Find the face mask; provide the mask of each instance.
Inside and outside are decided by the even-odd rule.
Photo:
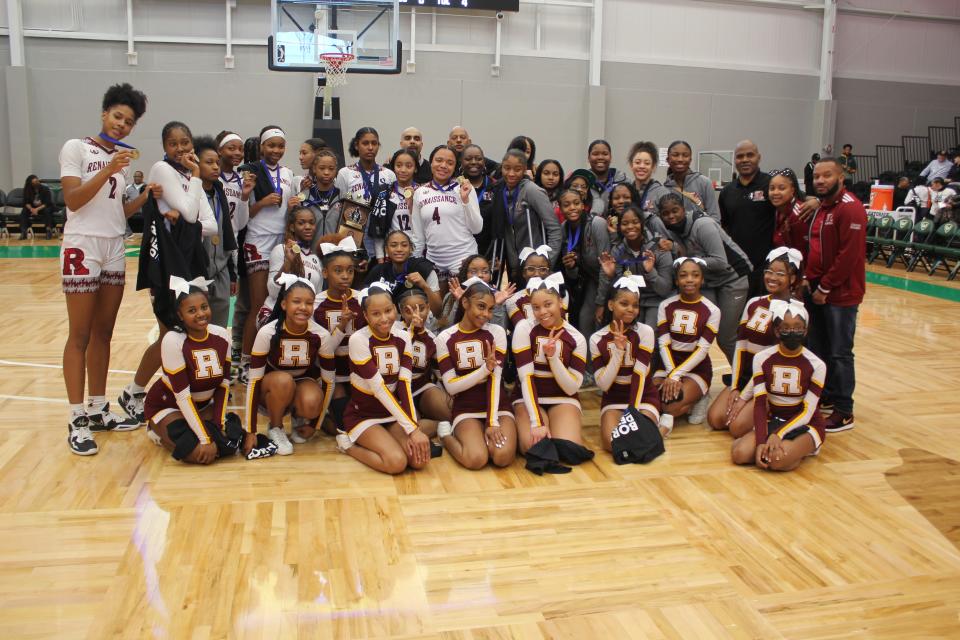
[[[685,228],[686,219],[685,218],[674,224],[666,224],[665,222],[665,227],[672,232],[678,235],[682,235]]]
[[[802,332],[782,332],[779,337],[782,344],[788,349],[793,350],[798,348],[803,345],[805,334]]]

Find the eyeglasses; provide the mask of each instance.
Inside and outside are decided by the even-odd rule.
[[[473,269],[467,271],[468,277],[481,276],[490,276],[492,272],[488,269],[481,269],[479,270]]]
[[[523,268],[524,273],[528,273],[536,275],[547,275],[551,272],[549,267],[541,267],[527,266]]]

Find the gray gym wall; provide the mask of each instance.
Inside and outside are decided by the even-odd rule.
[[[149,110],[129,140],[144,152],[136,167],[145,170],[161,156],[159,130],[167,120],[184,119],[198,135],[230,127],[249,137],[267,123],[279,123],[296,143],[311,135],[314,79],[306,74],[269,72],[263,47],[236,46],[236,69],[223,70],[223,47],[203,45],[138,44],[139,66],[127,66],[124,43],[27,38],[25,44],[30,150],[10,149],[10,131],[17,132],[18,122],[9,122],[8,96],[0,102],[0,190],[20,186],[28,171],[47,177],[58,176],[58,152],[65,139],[93,134],[98,130],[99,101],[106,85],[127,80],[149,95]],[[587,62],[505,55],[500,79],[490,77],[490,55],[418,52],[416,73],[393,76],[350,76],[350,84],[342,90],[344,139],[358,127],[371,124],[380,131],[385,154],[397,146],[399,130],[414,124],[424,131],[427,148],[444,141],[451,126],[462,123],[490,157],[498,157],[513,136],[522,133],[537,140],[537,158],[557,157],[568,171],[583,165],[589,136]],[[760,145],[766,168],[791,166],[799,170],[812,151],[814,113],[817,103],[817,80],[814,76],[614,62],[604,62],[601,75],[605,104],[602,128],[614,147],[615,166],[624,167],[626,150],[634,140],[649,139],[664,147],[675,138],[687,139],[696,149],[730,150],[739,138],[750,137]],[[925,134],[927,125],[950,125],[960,112],[960,87],[843,79],[834,80],[837,115],[835,142],[852,142],[859,153],[870,153],[876,143],[898,144],[900,134]],[[6,38],[0,38],[0,86],[5,87],[10,54]],[[295,147],[287,154],[286,163],[298,168]],[[19,165],[22,158],[33,159],[29,167]]]

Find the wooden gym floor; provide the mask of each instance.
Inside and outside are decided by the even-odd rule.
[[[66,323],[55,258],[0,259],[0,540],[0,638],[572,638],[924,638],[960,636],[960,467],[958,303],[871,283],[860,316],[857,338],[857,429],[829,437],[819,458],[806,461],[798,472],[780,475],[730,465],[728,435],[681,423],[667,443],[667,453],[649,465],[616,466],[603,452],[568,475],[535,477],[518,461],[507,470],[464,471],[445,455],[425,471],[388,478],[338,453],[326,437],[298,447],[294,456],[255,462],[228,459],[206,469],[178,464],[138,432],[99,435],[100,454],[91,458],[74,457],[65,446],[65,400],[59,367]],[[112,401],[133,373],[152,324],[146,293],[135,293],[131,272],[114,342],[109,394]],[[585,393],[586,437],[598,452],[596,395]],[[942,285],[941,294],[958,294],[958,284],[907,273],[908,280]]]

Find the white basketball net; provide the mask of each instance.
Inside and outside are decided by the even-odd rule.
[[[326,81],[326,86],[331,87],[339,87],[347,84],[347,69],[354,60],[354,55],[346,53],[326,53],[319,56],[321,64],[323,65]]]

